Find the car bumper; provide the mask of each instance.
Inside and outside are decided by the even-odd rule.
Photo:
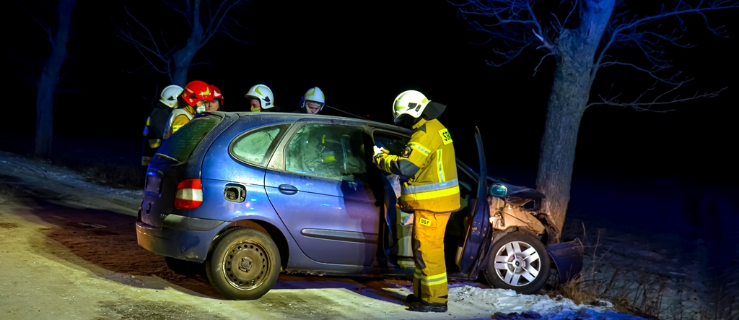
[[[227,221],[192,218],[174,215],[168,215],[165,219],[161,228],[158,228],[139,221],[136,223],[137,239],[138,245],[149,251],[161,255],[189,261],[200,262],[204,262],[207,256],[212,241],[219,232],[227,225]]]
[[[575,240],[556,244],[547,245],[546,248],[556,267],[559,277],[559,282],[564,283],[570,280],[576,276],[582,271],[583,263],[583,244],[577,237]]]

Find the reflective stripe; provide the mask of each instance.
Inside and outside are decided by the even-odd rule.
[[[416,270],[415,274],[414,272],[414,277],[420,280],[421,285],[429,286],[441,284],[447,282],[447,273],[445,272],[440,274],[429,276],[425,276],[421,273],[419,271],[421,270],[417,269]]]
[[[182,127],[184,126],[182,125],[173,125],[172,127],[172,131],[173,133],[177,131]]]
[[[460,193],[458,185],[453,187],[445,189],[434,191],[425,192],[409,194],[405,194],[401,196],[402,200],[411,201],[425,200],[434,198],[438,198],[452,195]]]
[[[141,165],[144,166],[148,166],[149,162],[151,161],[151,157],[146,156],[142,156]]]
[[[410,194],[424,192],[439,190],[444,189],[458,185],[458,179],[454,179],[440,183],[436,183],[416,186],[402,187],[401,189],[404,194]]]
[[[430,150],[426,148],[420,144],[413,142],[409,142],[408,145],[412,148],[419,151],[420,152],[427,156],[430,154]]]
[[[149,118],[151,117],[148,117],[146,122],[146,126],[150,126],[151,119]]]
[[[161,140],[159,139],[149,139],[148,141],[151,148],[158,148],[161,144]]]
[[[439,181],[441,182],[445,182],[445,178],[443,165],[442,158],[442,149],[438,149],[437,152],[437,166]]]

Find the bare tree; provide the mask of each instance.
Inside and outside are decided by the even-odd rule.
[[[489,65],[498,66],[508,63],[530,47],[544,52],[534,70],[534,74],[544,60],[551,56],[555,61],[554,79],[549,98],[536,181],[537,188],[545,193],[548,198],[544,206],[557,226],[555,241],[559,241],[569,200],[577,136],[583,114],[589,106],[606,105],[632,108],[642,111],[666,111],[655,107],[695,99],[716,97],[723,89],[681,97],[678,91],[693,80],[681,75],[681,71],[674,71],[664,49],[666,45],[687,48],[692,46],[683,42],[679,33],[685,31],[684,15],[694,15],[704,20],[710,32],[722,36],[724,29],[711,27],[705,14],[710,11],[739,7],[739,0],[671,1],[670,5],[665,4],[653,15],[636,14],[628,10],[629,4],[618,0],[566,0],[538,3],[533,0],[469,0],[452,2],[474,30],[485,33],[489,41],[495,39],[501,40],[505,47],[495,50],[498,61],[488,61]],[[607,97],[598,94],[599,99],[590,102],[591,89],[599,69],[614,66],[626,67],[644,73],[656,83],[631,99],[623,99],[620,94]],[[641,54],[617,57],[608,54],[618,47],[625,51],[635,50]],[[659,23],[674,18],[677,28],[670,30]],[[644,3],[633,2],[636,8],[643,9]],[[550,7],[538,9],[537,5]],[[642,57],[629,62],[635,56]]]
[[[41,18],[39,14],[33,12],[22,5],[16,2],[43,30],[45,35],[51,46],[51,51],[43,66],[39,75],[33,79],[37,88],[36,107],[36,125],[34,154],[39,157],[47,158],[51,156],[53,140],[53,116],[54,98],[57,91],[57,86],[63,78],[62,70],[68,57],[67,46],[70,36],[72,12],[77,0],[59,0],[55,10],[57,20],[56,28]]]
[[[242,26],[231,16],[238,5],[246,2],[246,0],[227,0],[217,1],[185,0],[175,1],[161,0],[174,13],[180,14],[185,20],[189,26],[189,36],[185,43],[168,44],[173,40],[160,32],[158,36],[156,30],[152,30],[126,8],[128,17],[124,27],[118,27],[118,34],[121,39],[133,45],[146,62],[141,68],[148,67],[159,73],[166,74],[172,83],[184,87],[187,81],[187,73],[197,52],[219,32],[237,41],[247,42],[238,38],[236,30]],[[188,32],[183,27],[182,32]]]

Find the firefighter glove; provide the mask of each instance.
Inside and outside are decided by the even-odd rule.
[[[378,160],[382,155],[389,154],[389,152],[388,150],[377,146],[373,146],[374,153],[373,156],[373,161],[376,165],[378,162]]]

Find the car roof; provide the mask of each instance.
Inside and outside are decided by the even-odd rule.
[[[309,115],[301,113],[273,112],[222,112],[218,111],[210,113],[217,114],[233,114],[237,115],[241,118],[246,117],[267,117],[279,121],[297,121],[301,119],[317,120],[332,121],[330,120],[346,122],[360,122],[366,125],[387,130],[405,134],[410,134],[410,130],[396,125],[383,123],[375,121],[358,118],[353,118],[337,116],[317,115]]]

